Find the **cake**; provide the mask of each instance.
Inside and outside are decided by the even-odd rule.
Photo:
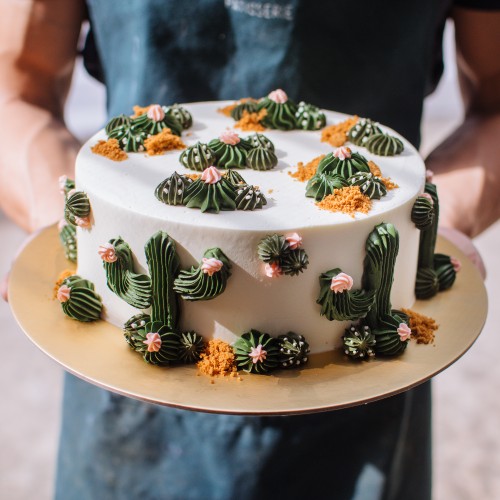
[[[421,238],[437,218],[432,218],[437,199],[423,192],[427,187],[425,165],[414,147],[394,130],[362,120],[344,136],[348,142],[339,148],[322,141],[322,127],[346,122],[350,117],[302,103],[286,108],[287,94],[271,94],[260,101],[190,103],[171,109],[151,106],[138,114],[154,125],[141,137],[131,129],[129,116],[118,117],[83,145],[77,158],[75,185],[63,179],[62,188],[66,196],[66,222],[60,229],[68,258],[75,257],[74,226],[76,230],[78,251],[78,276],[65,280],[60,298],[66,313],[72,281],[102,301],[101,318],[123,329],[128,343],[152,363],[168,364],[183,356],[195,362],[206,340],[218,338],[234,346],[240,368],[259,372],[286,365],[286,352],[300,351],[288,363],[301,365],[309,353],[319,353],[342,347],[353,357],[373,355],[378,337],[381,354],[400,354],[408,342],[407,317],[400,310],[414,305],[417,270],[429,297],[439,289],[438,266],[445,265],[447,277],[453,264],[448,257],[434,265],[435,230],[430,233],[425,244],[429,256],[422,262]],[[158,133],[169,139],[176,135],[175,148],[158,155],[146,154],[143,144]],[[296,179],[297,165],[322,156],[315,178],[306,183]],[[254,132],[234,128],[234,120],[259,113],[266,131]],[[170,116],[183,126],[154,127]],[[352,204],[357,200],[367,201],[366,210]],[[340,174],[332,177],[332,164]],[[220,112],[229,108],[233,117]]]

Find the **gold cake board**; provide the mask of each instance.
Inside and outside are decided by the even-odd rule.
[[[163,368],[146,364],[140,356],[129,348],[120,329],[106,322],[81,323],[65,316],[58,301],[53,298],[54,283],[61,271],[69,267],[58,239],[57,227],[51,226],[34,236],[24,247],[13,266],[9,286],[9,299],[14,316],[23,330],[35,345],[71,373],[95,385],[122,395],[160,405],[206,412],[254,415],[279,415],[308,413],[349,407],[381,399],[409,389],[429,379],[448,367],[469,349],[480,333],[487,315],[487,295],[482,279],[474,266],[459,249],[443,238],[438,240],[438,251],[458,257],[462,262],[462,269],[453,287],[428,301],[417,301],[412,309],[434,318],[440,326],[433,345],[417,345],[413,340],[401,357],[357,362],[349,359],[339,351],[311,356],[308,364],[300,370],[282,370],[268,376],[251,375],[240,371],[240,378],[222,377],[212,378],[199,374],[195,365],[177,365]],[[21,358],[22,353],[11,353]]]

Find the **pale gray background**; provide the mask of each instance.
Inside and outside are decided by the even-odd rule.
[[[500,364],[497,360],[500,347],[498,328],[500,313],[498,307],[491,307],[486,327],[480,338],[467,355],[434,380],[434,411],[435,473],[434,500],[500,499],[500,434],[498,427],[500,420]],[[0,498],[7,500],[50,499],[52,494],[57,441],[58,437],[62,370],[28,341],[16,325],[6,304],[0,301],[0,334],[2,338],[0,356]],[[436,93],[427,100],[424,115],[422,153],[427,153],[460,122],[462,111],[456,80],[452,26],[448,26],[446,34],[446,73]],[[74,83],[67,107],[67,122],[77,137],[83,140],[104,124],[104,97],[102,87],[90,80],[79,65],[75,72]],[[500,222],[474,240],[484,257],[488,271],[487,286],[491,305],[498,301],[500,287],[495,278],[499,276],[500,267],[497,258],[500,241]],[[26,236],[0,214],[0,275],[5,273],[17,248]]]

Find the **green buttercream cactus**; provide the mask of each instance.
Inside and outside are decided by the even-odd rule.
[[[135,339],[140,335],[145,336],[144,331],[147,323],[150,323],[151,319],[150,314],[140,313],[129,318],[124,325],[123,330],[124,336],[127,342],[132,349],[135,345]]]
[[[62,283],[57,292],[57,298],[61,304],[64,314],[73,319],[83,322],[91,322],[99,319],[102,311],[102,302],[100,297],[95,291],[93,283],[84,279],[77,275],[73,275],[65,279]]]
[[[367,141],[372,135],[377,134],[383,132],[380,128],[378,123],[366,118],[362,118],[349,130],[348,135],[348,140],[354,144],[360,146],[365,146]]]
[[[439,286],[439,291],[443,291],[449,289],[454,283],[456,279],[456,275],[459,271],[461,267],[461,263],[456,258],[443,254],[435,253],[433,261],[434,269],[438,278]]]
[[[235,188],[215,167],[211,166],[203,171],[202,176],[188,186],[184,196],[184,204],[189,208],[198,208],[203,212],[211,212],[218,213],[222,210],[236,210],[236,193]]]
[[[411,334],[411,330],[408,324],[408,317],[399,311],[392,311],[392,315],[386,317],[379,322],[379,326],[372,330],[375,340],[375,351],[377,355],[390,356],[394,356],[402,354],[407,347]]]
[[[60,222],[58,227],[59,231],[59,238],[65,253],[65,257],[72,262],[77,263],[77,245],[76,230],[75,226],[67,223],[63,218]]]
[[[235,187],[236,189],[236,196],[235,201],[237,210],[241,210],[252,211],[257,209],[261,209],[261,208],[268,203],[265,197],[258,187],[250,185],[244,184],[240,184]]]
[[[205,345],[202,337],[194,332],[185,332],[180,335],[179,360],[184,363],[195,363],[200,360],[201,353],[203,352]]]
[[[234,351],[238,368],[250,373],[264,374],[271,371],[279,366],[280,350],[280,346],[279,342],[268,334],[252,329],[244,334],[233,344]]]
[[[84,228],[87,228],[91,226],[90,217],[91,208],[89,199],[86,193],[72,189],[67,194],[65,200],[64,218],[70,224]]]
[[[275,151],[275,147],[273,143],[269,138],[262,134],[258,133],[254,133],[246,138],[247,143],[249,144],[251,148],[261,147],[265,148],[274,152]]]
[[[230,130],[226,130],[216,139],[211,140],[208,144],[208,146],[215,155],[216,161],[212,165],[216,164],[219,168],[223,168],[227,169],[232,168],[245,168],[247,160],[247,153],[250,147],[247,141],[241,138],[234,132]]]
[[[366,317],[374,303],[375,297],[375,290],[366,291],[362,289],[351,291],[353,286],[353,278],[344,272],[339,268],[335,268],[320,275],[320,292],[317,302],[321,307],[321,315],[326,317],[330,321],[336,320],[338,321],[355,320]]]
[[[278,159],[274,152],[270,149],[261,146],[250,149],[247,155],[246,165],[251,168],[255,170],[263,171],[270,170],[275,167],[278,163]]]
[[[217,161],[215,152],[206,144],[199,142],[194,145],[189,147],[181,153],[179,160],[181,165],[189,169],[201,172],[210,166],[215,166]]]
[[[404,145],[402,141],[398,138],[394,136],[388,134],[382,133],[377,133],[370,136],[364,144],[365,147],[372,153],[381,156],[392,156],[400,154],[404,149]]]
[[[191,127],[193,123],[193,118],[189,111],[185,108],[177,104],[174,104],[170,106],[164,106],[163,109],[166,115],[172,117],[176,120],[181,124],[183,129],[187,129]]]
[[[306,186],[306,197],[312,197],[317,201],[321,201],[327,196],[333,193],[335,189],[341,189],[348,186],[349,184],[346,179],[337,175],[332,175],[321,173],[313,176],[308,182]]]
[[[236,187],[240,185],[247,185],[246,181],[238,171],[233,169],[228,169],[223,175],[223,177]]]
[[[105,128],[106,133],[109,139],[116,139],[121,149],[122,149],[128,152],[139,152],[144,151],[144,140],[148,137],[148,133],[137,125],[133,119],[125,115],[120,115],[120,116],[112,118],[107,124]]]
[[[199,267],[192,266],[190,270],[182,270],[174,282],[174,290],[185,300],[193,301],[202,300],[210,300],[222,294],[226,288],[227,282],[231,274],[231,265],[227,257],[220,248],[211,248],[205,252]]]
[[[162,202],[169,205],[184,205],[184,197],[188,186],[194,183],[192,179],[174,172],[174,173],[159,184],[155,191],[155,197]]]
[[[124,131],[129,129],[133,120],[128,115],[122,114],[118,116],[111,118],[107,123],[105,127],[105,133],[109,136],[112,131],[116,131],[116,133],[124,133]]]
[[[334,176],[339,176],[347,179],[359,172],[365,172],[369,174],[370,170],[367,159],[357,152],[352,152],[350,148],[343,146],[335,149],[334,153],[329,153],[319,162],[316,173],[317,175],[322,173]]]
[[[245,112],[250,114],[258,111],[258,102],[251,100],[247,100],[240,103],[235,106],[231,111],[231,116],[235,121],[239,121],[243,116]]]
[[[362,360],[367,360],[375,356],[375,352],[374,348],[376,343],[375,335],[373,334],[368,326],[355,325],[351,325],[351,327],[345,330],[344,336],[342,337],[344,353],[353,359]]]
[[[358,172],[352,176],[348,179],[348,183],[352,186],[359,186],[361,193],[367,196],[371,199],[380,199],[387,194],[387,188],[379,177],[374,176],[371,172]]]
[[[287,334],[278,336],[277,340],[279,345],[279,363],[282,368],[289,368],[298,367],[304,365],[308,360],[310,352],[310,348],[303,335],[292,332],[288,332]]]
[[[128,244],[120,238],[113,239],[99,247],[98,252],[103,261],[103,265],[106,275],[108,288],[130,305],[139,309],[145,309],[149,307],[151,303],[151,280],[147,275],[135,273],[132,253]]]
[[[277,277],[283,274],[291,276],[297,275],[305,270],[309,262],[307,254],[302,248],[302,238],[296,232],[287,236],[275,234],[264,237],[260,242],[257,249],[259,259],[265,263],[265,273],[269,278]]]
[[[412,221],[418,229],[423,230],[428,229],[432,224],[434,220],[435,215],[434,204],[433,198],[427,193],[423,193],[422,195],[418,196],[412,208],[411,217]]]
[[[171,114],[167,114],[168,107],[155,104],[148,107],[147,112],[135,118],[131,119],[134,130],[144,133],[146,137],[160,133],[164,128],[169,128],[173,134],[180,136],[184,127],[180,121]]]
[[[308,130],[318,130],[322,128],[326,125],[326,117],[324,113],[317,107],[311,104],[306,103],[302,101],[299,104],[295,113],[296,127],[297,129]]]
[[[296,121],[295,114],[297,110],[296,104],[288,98],[287,94],[280,88],[269,93],[268,96],[260,100],[258,108],[260,110],[265,109],[267,113],[262,122],[263,125],[270,128],[282,130],[292,130],[296,128]]]

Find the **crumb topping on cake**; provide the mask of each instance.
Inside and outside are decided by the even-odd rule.
[[[200,356],[200,361],[196,364],[201,373],[214,377],[218,375],[227,376],[225,375],[237,376],[237,371],[235,357],[232,347],[227,343],[219,339],[213,339],[208,342],[204,352]]]
[[[132,118],[136,118],[143,115],[147,113],[151,105],[145,106],[143,107],[138,105],[134,105],[133,108],[134,113],[132,116]]]
[[[359,186],[351,186],[340,189],[335,189],[333,193],[327,196],[322,201],[315,203],[319,208],[328,211],[345,213],[354,217],[355,212],[359,212],[367,214],[371,208],[372,203],[369,197],[361,193]]]
[[[370,169],[370,171],[375,177],[379,177],[382,182],[385,186],[387,190],[391,190],[395,189],[399,187],[390,177],[383,177],[381,171],[379,167],[376,163],[372,161],[368,161],[368,165]]]
[[[348,139],[347,134],[352,127],[356,124],[359,119],[360,118],[356,115],[340,123],[331,125],[327,127],[322,130],[321,138],[321,142],[326,142],[330,144],[335,147],[339,147],[345,144]]]
[[[164,128],[161,132],[146,139],[145,138],[144,144],[148,155],[162,155],[167,151],[181,149],[185,149],[186,146],[179,136],[173,134],[170,128]]]
[[[299,162],[296,167],[298,169],[294,172],[287,172],[291,177],[301,182],[304,182],[311,179],[315,175],[319,162],[327,155],[321,155],[316,157],[307,163]]]
[[[403,308],[402,310],[409,318],[409,323],[412,333],[412,338],[415,339],[418,344],[426,344],[433,343],[435,338],[435,332],[438,330],[439,326],[436,321],[432,318],[416,312],[410,309]]]
[[[267,115],[267,109],[262,109],[259,111],[254,113],[250,113],[247,111],[243,111],[242,118],[235,123],[234,127],[240,129],[244,131],[250,131],[261,132],[267,130],[261,123]]]
[[[65,269],[59,275],[54,285],[53,292],[53,298],[56,299],[58,294],[58,292],[64,281],[69,277],[75,275],[75,270]]]
[[[107,141],[99,140],[97,144],[92,147],[91,150],[94,154],[98,154],[107,158],[114,161],[123,161],[128,158],[128,154],[120,148],[119,144],[117,139],[108,139]]]

